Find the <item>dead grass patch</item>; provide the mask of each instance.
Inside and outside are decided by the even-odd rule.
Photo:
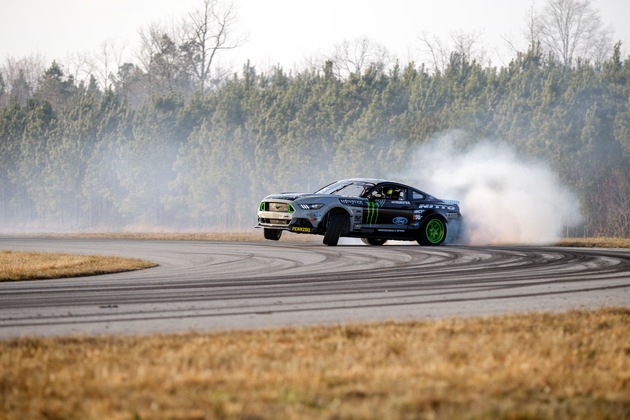
[[[280,418],[528,418],[547,419],[628,418],[630,414],[630,308],[607,309],[418,322],[370,324],[235,332],[134,337],[29,338],[0,341],[0,419],[78,418],[87,419],[176,418],[180,419],[243,418],[271,419]]]
[[[557,242],[557,246],[574,247],[607,248],[630,248],[630,238],[619,238],[597,237],[591,238],[564,238]]]
[[[61,278],[95,275],[135,270],[156,266],[156,264],[144,260],[119,257],[96,256],[92,255],[32,252],[0,251],[0,282],[9,281]]]

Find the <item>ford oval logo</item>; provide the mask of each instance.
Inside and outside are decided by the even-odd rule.
[[[399,225],[405,225],[408,223],[408,219],[404,217],[396,217],[393,219],[393,223]]]

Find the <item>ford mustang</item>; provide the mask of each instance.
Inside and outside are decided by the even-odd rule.
[[[421,245],[434,246],[440,245],[457,237],[462,218],[458,201],[438,199],[418,189],[396,182],[379,179],[356,178],[337,181],[313,193],[285,193],[270,195],[263,199],[258,210],[258,227],[264,229],[264,237],[269,240],[279,240],[284,231],[302,234],[324,235],[323,243],[330,246],[337,245],[340,237],[360,238],[364,243],[371,245],[382,245],[389,240],[399,240],[416,241]]]

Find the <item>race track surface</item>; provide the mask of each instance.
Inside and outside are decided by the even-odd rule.
[[[370,321],[426,319],[526,311],[550,311],[607,306],[627,306],[630,302],[630,250],[539,247],[421,247],[416,245],[370,246],[342,244],[336,247],[323,246],[318,242],[208,242],[91,239],[45,239],[0,237],[0,250],[35,250],[137,257],[157,262],[160,267],[134,272],[69,279],[0,283],[0,338],[24,336],[91,334],[134,334],[241,329]]]

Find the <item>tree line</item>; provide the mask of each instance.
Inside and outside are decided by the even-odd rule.
[[[563,182],[577,191],[585,218],[583,232],[590,235],[630,236],[630,59],[622,60],[618,44],[609,60],[597,65],[582,61],[571,67],[545,55],[535,44],[503,68],[488,68],[455,52],[443,71],[428,72],[422,64],[395,65],[388,71],[377,65],[343,79],[335,74],[333,62],[326,62],[323,68],[287,75],[280,67],[264,74],[247,64],[215,90],[183,99],[175,93],[157,94],[140,104],[128,100],[125,90],[105,89],[69,80],[55,63],[43,73],[38,90],[24,103],[4,97],[0,115],[0,222],[4,228],[20,226],[87,229],[145,226],[196,229],[233,229],[253,225],[258,201],[269,192],[314,189],[338,178],[357,176],[383,177],[408,164],[410,150],[430,140],[437,133],[452,129],[464,130],[470,143],[489,138],[511,145],[524,155],[548,161]]]
[[[443,44],[426,38],[434,66],[394,60],[366,39],[340,45],[333,56],[308,68],[289,72],[278,66],[261,72],[249,62],[231,75],[212,66],[218,53],[238,46],[243,40],[229,36],[235,21],[234,11],[213,0],[203,0],[203,6],[174,33],[151,27],[142,32],[143,46],[140,63],[120,63],[114,72],[93,73],[81,79],[66,71],[56,62],[38,72],[35,65],[11,65],[0,68],[0,229],[125,229],[130,227],[180,229],[240,229],[254,225],[258,201],[269,192],[312,190],[336,179],[356,176],[385,177],[410,164],[411,153],[444,131],[459,130],[465,134],[461,148],[487,138],[510,146],[524,156],[549,163],[562,182],[576,191],[585,218],[574,234],[630,237],[630,58],[622,57],[620,44],[605,50],[608,33],[596,24],[572,44],[554,44],[554,39],[565,39],[551,27],[554,14],[568,13],[591,22],[596,17],[586,0],[548,0],[548,11],[529,16],[529,49],[517,53],[507,65],[494,68],[472,53],[474,38],[459,37],[457,47],[447,54]]]

